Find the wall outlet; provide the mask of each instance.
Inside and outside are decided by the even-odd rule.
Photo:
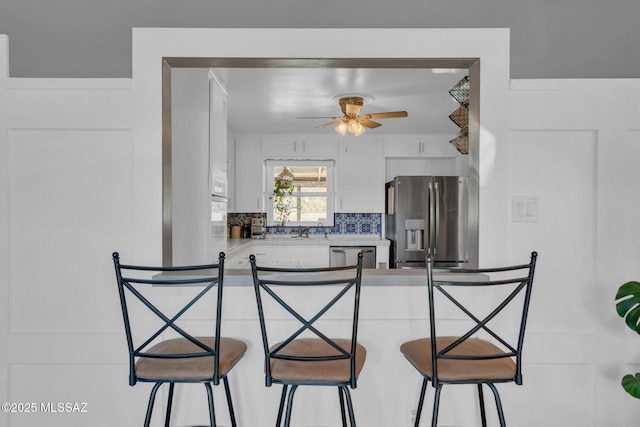
[[[417,409],[410,406],[408,408],[408,412],[409,427],[414,427],[417,414]],[[423,411],[421,415],[421,425],[425,425],[430,425],[431,421],[431,413],[426,414],[423,406]],[[463,426],[443,425],[441,427],[461,427]],[[426,424],[424,420],[425,416],[427,416],[428,420]]]
[[[408,412],[409,426],[412,427],[416,424],[415,423],[417,413],[417,409],[410,406],[409,408],[408,406]]]

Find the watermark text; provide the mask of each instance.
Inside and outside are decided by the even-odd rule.
[[[4,402],[1,406],[2,412],[7,413],[88,413],[88,406],[87,402]]]

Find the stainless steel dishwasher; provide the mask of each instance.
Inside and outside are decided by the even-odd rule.
[[[362,251],[363,254],[363,268],[367,268],[376,269],[376,246],[330,246],[330,266],[337,266],[348,265],[357,263],[357,254]]]

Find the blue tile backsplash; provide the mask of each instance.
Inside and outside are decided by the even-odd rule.
[[[382,233],[381,217],[381,213],[336,213],[334,216],[334,227],[325,227],[327,232],[331,235],[381,237]],[[228,213],[228,225],[239,224],[255,216],[262,217],[267,215],[263,213]],[[290,234],[297,234],[298,226],[293,227],[267,227],[268,233],[281,235]],[[309,231],[310,235],[316,234],[323,235],[324,231],[323,227],[318,227],[310,226]]]

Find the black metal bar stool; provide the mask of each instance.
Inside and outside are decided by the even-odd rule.
[[[113,257],[129,354],[129,383],[132,387],[138,382],[154,383],[150,396],[145,419],[145,427],[149,427],[157,391],[163,383],[169,384],[165,426],[169,427],[175,383],[204,383],[207,393],[211,427],[216,426],[212,386],[223,380],[232,427],[237,427],[228,379],[228,374],[246,352],[247,346],[243,341],[221,336],[224,260],[226,255],[221,252],[217,263],[197,266],[165,267],[140,266],[121,264],[119,254],[115,252]],[[185,313],[196,308],[211,318],[210,336],[197,336],[183,319]],[[141,317],[141,312],[149,313],[151,318],[158,322],[152,333],[138,336],[132,327],[132,320]],[[160,307],[167,301],[176,299],[176,288],[184,301],[171,307],[171,314]]]
[[[358,318],[362,271],[362,254],[360,253],[356,264],[341,267],[296,269],[292,268],[271,268],[258,266],[254,255],[249,256],[251,265],[259,315],[265,358],[265,378],[267,388],[276,383],[283,385],[276,425],[280,427],[286,402],[284,427],[290,426],[294,395],[299,386],[337,386],[343,427],[347,425],[347,412],[350,426],[355,427],[355,417],[349,388],[354,389],[366,358],[366,349],[357,342]],[[341,300],[350,312],[349,327],[344,332],[344,338],[331,338],[322,331],[321,321],[332,308],[336,307]],[[318,287],[328,288],[336,292],[328,292],[334,297],[309,310],[309,292]],[[272,323],[265,315],[265,306],[269,303],[282,308],[283,315]],[[296,320],[290,331],[284,331],[284,318]],[[278,322],[278,331],[268,327]]]
[[[483,392],[483,385],[488,386],[495,398],[500,425],[505,427],[506,423],[499,394],[495,384],[510,382],[522,385],[522,351],[537,254],[533,251],[529,263],[497,268],[473,269],[438,269],[446,275],[446,279],[433,280],[433,258],[427,256],[427,282],[430,337],[413,340],[402,344],[400,349],[408,361],[418,370],[423,379],[414,427],[418,427],[423,406],[428,382],[436,389],[431,426],[435,427],[437,423],[440,397],[443,385],[476,384],[480,403],[480,413],[483,427],[487,426]],[[441,321],[435,312],[444,306],[458,311],[472,326],[456,336],[442,336],[437,333]],[[506,308],[517,304],[520,317],[519,324],[515,336],[508,336],[494,327],[495,321]],[[464,278],[465,273],[481,274],[488,279],[472,280]],[[470,290],[482,290],[481,298]],[[495,303],[488,308],[484,305],[488,300]],[[484,334],[486,338],[477,337],[478,332]]]

